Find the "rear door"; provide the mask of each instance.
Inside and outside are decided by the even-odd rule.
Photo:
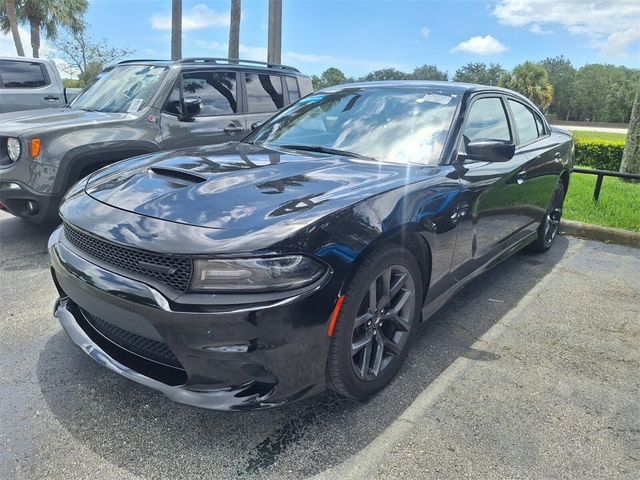
[[[168,149],[202,145],[215,144],[241,139],[247,131],[246,121],[239,102],[238,73],[229,71],[205,70],[185,72],[176,82],[163,109],[160,122],[163,141],[163,149]],[[197,97],[202,101],[202,111],[196,116],[188,119],[180,119],[180,91],[182,87],[184,98]]]
[[[460,179],[462,190],[461,198],[459,231],[455,249],[452,271],[456,279],[460,280],[519,239],[523,225],[527,223],[521,210],[522,197],[520,187],[528,157],[522,151],[516,153],[510,161],[502,162],[465,161],[460,170]],[[474,98],[468,108],[459,147],[461,153],[465,154],[465,146],[471,140],[486,139],[517,142],[515,131],[509,121],[508,111],[503,96],[498,94],[486,94]]]
[[[560,157],[560,145],[553,142],[549,130],[539,114],[519,99],[508,97],[507,104],[518,135],[517,151],[528,157],[520,187],[523,213],[526,217],[525,222],[530,225],[529,230],[534,230],[543,219],[549,205],[553,191],[558,181],[558,164]]]
[[[285,95],[284,79],[283,76],[270,73],[248,73],[243,73],[244,84],[246,95],[246,111],[247,124],[250,128],[255,122],[263,122],[271,117],[284,107],[287,102]]]
[[[0,111],[4,113],[16,111],[62,106],[65,102],[59,86],[50,77],[44,64],[38,61],[10,60],[0,60]]]

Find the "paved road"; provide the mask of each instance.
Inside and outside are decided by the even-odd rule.
[[[640,462],[640,262],[638,250],[561,237],[551,251],[542,256],[520,253],[466,287],[427,325],[421,329],[399,378],[372,400],[362,405],[327,394],[277,410],[251,413],[210,412],[171,403],[161,395],[127,381],[95,365],[68,340],[50,313],[56,294],[49,280],[46,252],[47,232],[0,213],[0,478],[208,478],[351,478],[538,477],[637,478]]]
[[[589,131],[611,133],[616,133],[627,134],[628,130],[627,128],[602,127],[588,126],[582,126],[562,125],[558,125],[558,127],[568,130],[573,131]]]

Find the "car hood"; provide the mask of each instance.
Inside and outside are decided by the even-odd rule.
[[[125,161],[97,172],[86,183],[85,192],[99,202],[136,214],[183,224],[216,229],[233,229],[259,230],[277,223],[284,225],[306,225],[331,212],[377,194],[406,184],[413,177],[419,178],[411,172],[420,168],[321,154],[302,154],[289,150],[267,149],[243,143],[232,143],[223,145],[152,154]]]
[[[113,113],[88,111],[62,107],[60,108],[52,108],[5,113],[0,115],[0,136],[17,136],[43,130],[49,131],[53,129],[70,129],[81,126],[98,123],[122,119],[126,117],[127,113]]]

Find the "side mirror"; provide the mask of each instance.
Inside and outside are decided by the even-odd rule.
[[[466,153],[465,157],[469,159],[490,162],[506,162],[512,159],[515,153],[515,146],[512,142],[499,140],[485,139],[478,139],[469,142],[466,146]]]
[[[197,115],[201,112],[202,104],[202,100],[198,97],[185,97],[182,104],[182,119],[189,119]]]
[[[265,121],[257,121],[251,124],[251,131],[253,131],[260,127],[264,122]]]

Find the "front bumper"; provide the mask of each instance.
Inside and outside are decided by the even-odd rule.
[[[34,223],[46,223],[57,222],[58,218],[58,211],[62,196],[61,194],[49,194],[37,192],[25,184],[21,182],[9,180],[3,180],[0,175],[0,210],[3,210]],[[31,209],[28,202],[32,202]],[[35,211],[31,210],[35,204]]]
[[[233,410],[268,408],[313,395],[325,389],[325,368],[329,341],[327,325],[337,294],[335,283],[328,277],[304,294],[275,302],[257,302],[241,305],[229,305],[227,301],[216,303],[214,296],[209,305],[178,305],[150,285],[115,273],[86,259],[61,240],[64,235],[59,228],[51,237],[49,245],[53,277],[61,297],[55,307],[55,315],[71,339],[86,353],[103,366],[131,380],[164,393],[169,398],[177,402],[210,409]],[[177,363],[165,362],[128,347],[141,341],[155,342],[169,347]],[[95,316],[119,331],[125,331],[136,339],[132,344],[123,344],[90,321]]]

